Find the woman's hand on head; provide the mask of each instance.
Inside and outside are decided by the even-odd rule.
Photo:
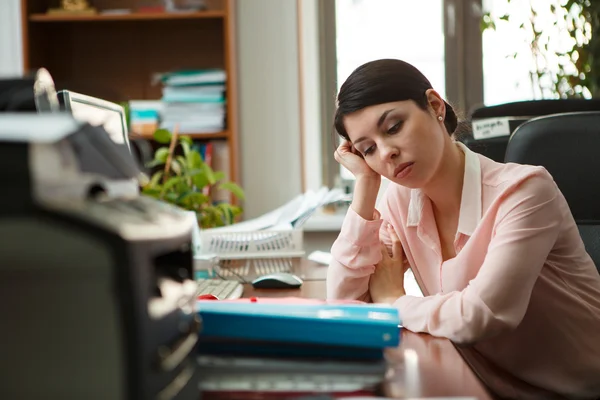
[[[381,177],[380,175],[370,168],[360,153],[355,149],[353,147],[350,141],[345,140],[336,150],[334,154],[334,159],[352,173],[357,179],[362,178],[369,178],[375,180],[380,181]]]
[[[387,248],[382,242],[381,247],[382,259],[376,266],[375,272],[371,275],[369,283],[369,290],[371,298],[374,303],[385,303],[392,304],[400,297],[405,295],[404,284],[404,270],[403,266],[404,256],[402,245],[392,226],[386,223],[388,232],[390,236],[392,244],[392,251],[390,255]]]

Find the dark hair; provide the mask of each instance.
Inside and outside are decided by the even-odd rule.
[[[343,120],[344,116],[373,105],[406,100],[413,100],[423,110],[428,110],[428,101],[425,92],[433,87],[428,79],[416,68],[410,64],[400,60],[392,59],[381,59],[364,64],[353,71],[341,87],[337,99],[337,107],[334,119],[334,127],[338,134],[347,140],[349,139]],[[458,118],[453,108],[445,101],[446,109],[444,124],[450,136],[454,133],[458,125]]]

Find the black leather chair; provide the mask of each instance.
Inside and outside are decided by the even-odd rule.
[[[600,99],[593,99],[589,100],[581,99],[558,99],[554,100],[538,100],[514,102],[492,106],[475,108],[470,114],[469,119],[471,121],[492,118],[497,118],[506,117],[510,118],[509,124],[511,133],[520,125],[530,119],[535,117],[561,113],[588,111],[600,111]],[[509,137],[507,136],[478,140],[474,139],[472,132],[466,132],[459,138],[467,147],[496,161],[503,162]]]
[[[514,162],[524,164],[544,166],[550,173],[567,200],[587,250],[600,272],[600,112],[578,112],[553,115],[531,119],[517,128],[509,139],[504,162]]]

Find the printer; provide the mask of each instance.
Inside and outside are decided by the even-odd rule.
[[[0,339],[3,347],[0,358],[0,398],[13,399],[189,399],[199,397],[195,353],[201,323],[195,309],[196,285],[193,276],[191,239],[194,216],[175,207],[139,194],[140,173],[133,158],[109,138],[103,128],[79,122],[66,113],[0,113]]]

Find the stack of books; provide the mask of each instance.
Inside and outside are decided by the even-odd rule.
[[[400,339],[400,317],[397,309],[387,305],[368,304],[357,302],[330,302],[293,298],[268,299],[263,297],[225,301],[198,300],[199,315],[203,322],[199,337],[198,356],[201,377],[198,388],[210,398],[267,398],[288,399],[310,394],[342,394],[346,396],[360,396],[380,394],[387,367],[383,350],[399,346]]]
[[[173,72],[163,75],[162,80],[164,86],[162,91],[163,113],[160,127],[172,130],[178,125],[180,134],[197,134],[222,132],[225,128],[225,111],[226,99],[225,92],[226,72],[221,69],[210,69],[206,70],[185,70]]]

